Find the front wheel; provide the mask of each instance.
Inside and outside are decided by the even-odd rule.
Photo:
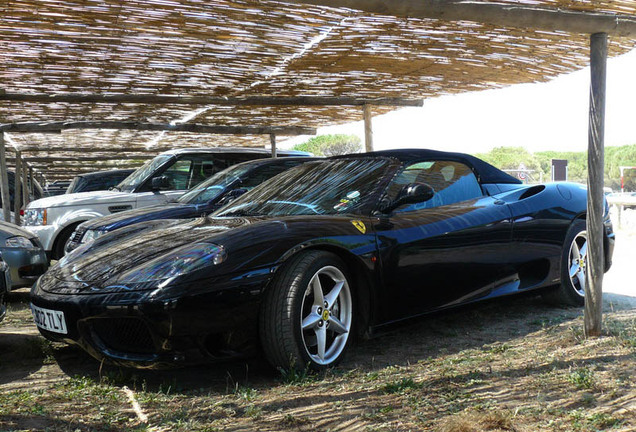
[[[588,247],[586,227],[586,222],[583,220],[576,220],[570,227],[567,234],[562,253],[561,262],[561,283],[557,289],[544,294],[544,298],[552,303],[574,306],[583,306],[585,297],[586,276],[586,272],[588,257],[587,251]]]
[[[301,369],[307,365],[314,370],[326,368],[337,364],[342,358],[351,339],[354,309],[352,292],[344,263],[334,254],[322,251],[309,251],[299,255],[286,264],[274,281],[267,294],[262,307],[260,318],[261,342],[267,358],[274,367],[286,369],[294,368]]]

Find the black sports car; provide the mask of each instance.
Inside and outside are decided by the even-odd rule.
[[[185,221],[164,220],[124,227],[75,250],[50,269],[32,289],[32,311],[42,334],[49,339],[78,344],[97,358],[128,366],[156,367],[199,360],[201,356],[218,359],[249,353],[260,344],[268,360],[276,367],[328,367],[341,359],[353,336],[402,319],[478,300],[539,289],[552,300],[579,305],[583,303],[586,255],[586,190],[578,185],[565,183],[528,186],[484,162],[468,155],[424,150],[395,150],[331,158],[295,167],[256,188],[209,217]],[[606,214],[606,267],[610,266],[614,237],[610,221]]]

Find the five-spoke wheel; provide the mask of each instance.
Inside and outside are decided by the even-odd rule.
[[[563,247],[561,259],[561,284],[555,289],[543,292],[543,297],[551,303],[560,305],[583,306],[585,297],[587,254],[587,239],[586,224],[585,220],[577,220],[573,222],[568,230]]]
[[[263,349],[270,363],[279,368],[303,368],[307,365],[315,370],[334,365],[342,358],[351,339],[354,313],[354,298],[347,274],[346,265],[334,254],[323,251],[307,251],[291,259],[279,272],[265,296],[260,315],[260,336]]]

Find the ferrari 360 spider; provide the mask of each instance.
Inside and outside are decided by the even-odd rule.
[[[267,181],[210,216],[186,221],[162,220],[129,226],[105,235],[67,255],[41,278],[31,291],[32,311],[41,333],[49,339],[77,344],[99,359],[126,366],[155,367],[255,353],[259,346],[274,367],[310,367],[318,369],[334,365],[342,358],[353,338],[400,320],[475,301],[532,290],[562,304],[581,305],[584,298],[586,256],[586,190],[580,185],[565,183],[526,185],[488,164],[469,155],[425,150],[395,150],[336,157],[303,164]],[[606,206],[605,229],[605,266],[610,267],[614,237]]]

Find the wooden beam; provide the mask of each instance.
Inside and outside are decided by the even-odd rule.
[[[61,102],[70,103],[125,103],[158,104],[203,105],[242,106],[362,106],[368,104],[383,106],[398,106],[402,107],[411,106],[422,106],[423,102],[421,99],[390,98],[323,97],[308,96],[294,97],[272,97],[262,96],[238,98],[199,96],[148,95],[110,94],[80,94],[76,93],[60,94],[30,94],[7,92],[0,91],[0,101],[11,101],[57,103]]]
[[[365,138],[365,152],[373,152],[373,141],[372,118],[371,105],[365,105],[363,109],[364,126]]]
[[[59,156],[49,157],[43,156],[25,157],[23,159],[31,163],[36,162],[77,161],[86,161],[90,162],[95,161],[131,161],[152,159],[154,155],[114,155],[110,156]],[[15,158],[7,158],[7,162],[13,162]]]
[[[5,148],[5,142],[4,133],[0,131],[0,195],[2,203],[3,217],[4,221],[10,222],[10,197],[8,177]]]
[[[236,135],[234,134],[248,135],[269,134],[274,133],[278,135],[316,135],[316,128],[289,126],[235,126],[207,125],[183,123],[178,124],[114,121],[71,121],[69,122],[46,122],[12,123],[0,124],[0,131],[13,132],[45,133],[71,129],[102,129],[125,130],[171,131]]]
[[[14,183],[14,222],[16,225],[20,225],[20,209],[22,205],[22,187],[21,183],[22,173],[22,166],[21,155],[19,151],[16,151],[15,169],[14,174],[15,174]]]
[[[589,113],[587,213],[587,265],[585,295],[584,327],[586,336],[600,336],[602,323],[602,282],[605,269],[605,264],[603,244],[604,234],[603,216],[604,212],[604,196],[603,192],[604,178],[604,136],[606,85],[607,34],[603,33],[590,35],[590,53],[591,79]]]
[[[592,34],[602,32],[613,36],[636,37],[636,17],[632,15],[603,12],[592,12],[542,7],[520,4],[508,4],[484,1],[446,0],[285,0],[291,3],[355,9],[361,11],[386,15],[414,18],[429,18],[450,21],[470,21],[499,26],[548,31],[560,31],[572,33]]]
[[[28,153],[38,153],[42,152],[51,153],[77,152],[85,154],[88,153],[115,153],[119,154],[136,153],[149,153],[153,155],[172,149],[175,147],[166,146],[154,147],[149,149],[142,146],[129,148],[113,147],[86,148],[82,147],[82,148],[66,146],[52,146],[46,145],[42,147],[31,146],[25,147],[20,147],[20,149],[23,154]]]

